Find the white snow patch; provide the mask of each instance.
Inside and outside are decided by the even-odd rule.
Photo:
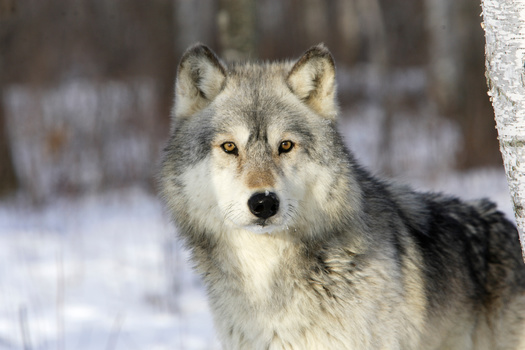
[[[26,346],[32,349],[104,349],[111,345],[113,349],[218,349],[204,291],[197,277],[191,271],[187,262],[188,254],[175,243],[172,226],[155,197],[140,189],[133,189],[77,199],[59,199],[39,209],[33,209],[18,202],[0,202],[0,349],[21,349]],[[22,329],[28,330],[24,339]]]

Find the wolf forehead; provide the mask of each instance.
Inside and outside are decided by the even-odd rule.
[[[306,143],[314,143],[313,129],[318,128],[318,124],[327,122],[310,116],[311,112],[303,106],[298,107],[293,105],[298,104],[293,95],[289,96],[285,90],[282,94],[276,93],[276,87],[280,83],[273,83],[269,85],[261,79],[256,83],[252,84],[248,74],[237,79],[234,75],[230,80],[233,86],[225,86],[223,91],[205,108],[188,117],[177,118],[176,122],[179,132],[183,132],[188,136],[209,140],[221,136],[246,134],[248,141],[268,140],[269,134],[291,135]],[[270,80],[267,75],[263,80]]]
[[[292,130],[301,130],[300,125],[306,124],[311,111],[307,109],[293,93],[286,83],[286,78],[292,66],[292,62],[265,62],[260,64],[252,63],[233,63],[227,65],[226,76],[221,91],[209,101],[210,122],[216,126],[218,132],[222,132],[231,127],[243,126],[251,130],[258,129],[264,129],[270,125],[281,126],[283,128],[293,126]]]

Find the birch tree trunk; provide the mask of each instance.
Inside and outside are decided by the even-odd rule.
[[[525,66],[525,0],[482,0],[482,5],[486,45],[486,75],[489,91],[494,110],[501,150],[520,237],[522,252],[525,252]]]

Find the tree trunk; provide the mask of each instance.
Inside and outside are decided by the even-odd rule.
[[[501,150],[519,232],[522,249],[525,253],[525,108],[525,0],[482,0],[483,17],[486,42],[486,74],[489,92],[494,109]]]
[[[220,9],[217,15],[217,20],[219,32],[219,40],[221,47],[221,57],[227,60],[242,60],[255,57],[256,51],[256,2],[253,0],[220,0],[219,5]]]
[[[7,136],[7,129],[3,112],[2,95],[2,89],[0,86],[0,197],[16,190],[18,185],[17,179],[13,163],[9,141],[9,139]]]
[[[4,114],[3,95],[3,87],[5,84],[5,80],[4,73],[7,68],[5,62],[5,53],[0,52],[0,197],[16,190],[18,186],[17,178],[13,162],[7,130],[6,119]],[[9,19],[15,13],[15,1],[9,0],[0,0],[0,21]],[[6,25],[0,27],[0,45],[6,41],[7,33]],[[2,46],[5,50],[5,45]]]

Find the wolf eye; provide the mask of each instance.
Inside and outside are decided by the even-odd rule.
[[[237,155],[238,154],[238,150],[234,142],[226,142],[221,145],[221,146],[225,153]]]
[[[292,141],[286,140],[287,141],[282,141],[279,147],[279,154],[284,153],[290,152],[293,148],[294,147],[294,143]]]

